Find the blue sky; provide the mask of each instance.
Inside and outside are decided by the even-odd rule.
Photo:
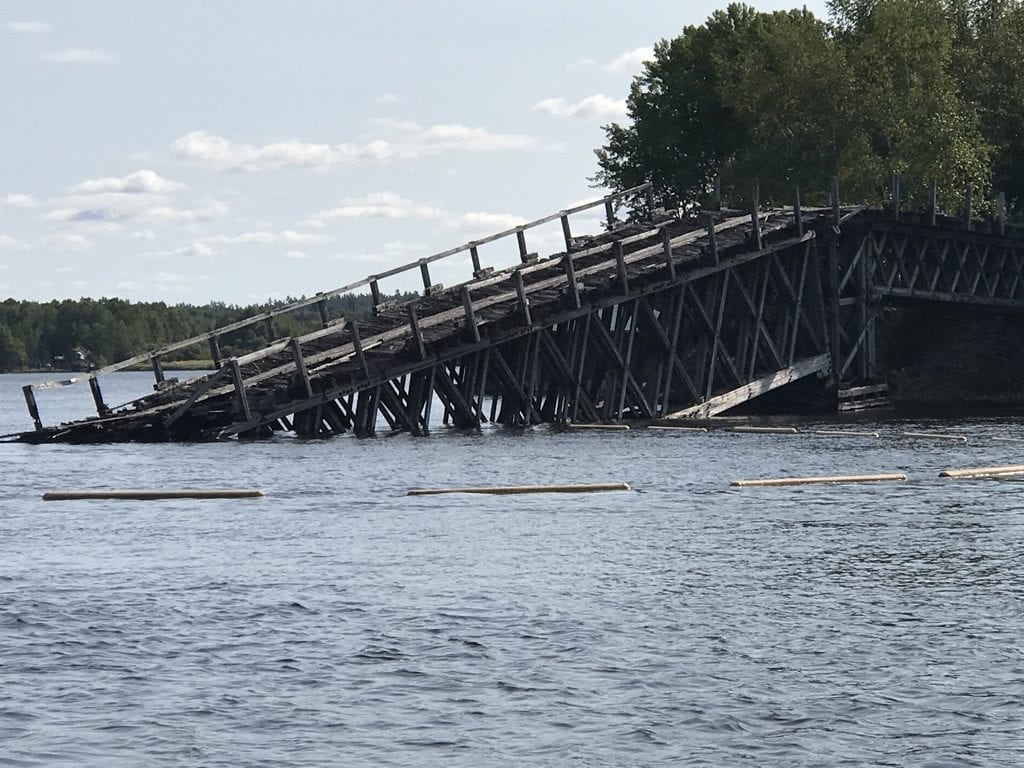
[[[0,135],[0,298],[36,299],[117,296],[133,300],[246,303],[324,291],[600,195],[587,179],[596,171],[593,150],[603,142],[602,124],[625,119],[624,98],[651,45],[705,19],[721,3],[642,0],[627,4],[602,0],[390,2],[223,0],[6,0],[0,7],[0,88],[5,106]],[[465,260],[450,259],[432,270],[433,280],[452,284],[468,276]],[[482,254],[485,263],[508,264],[515,255],[515,241]],[[529,245],[543,253],[558,250],[559,230],[540,233]],[[418,287],[416,274],[385,289]],[[789,3],[756,2],[761,10],[795,7]],[[824,1],[806,4],[824,17]],[[581,231],[599,224],[581,217]]]

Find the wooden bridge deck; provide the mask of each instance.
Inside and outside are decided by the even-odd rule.
[[[786,209],[764,212],[721,211],[695,219],[663,214],[626,225],[613,222],[618,197],[609,197],[366,279],[377,306],[374,317],[358,323],[327,318],[325,300],[352,289],[348,286],[88,374],[98,415],[53,427],[42,424],[34,392],[62,382],[26,386],[24,395],[37,428],[15,436],[25,442],[213,440],[235,435],[256,436],[287,430],[306,437],[347,432],[372,436],[381,421],[390,429],[426,434],[435,395],[444,409],[444,422],[471,428],[489,420],[513,426],[549,422],[600,422],[714,414],[805,375],[870,381],[874,374],[874,322],[880,302],[911,297],[1024,308],[1024,241],[1000,223],[977,225],[935,216],[895,218],[879,209]],[[217,341],[231,331],[315,304],[320,308],[323,328],[221,361]],[[100,377],[148,359],[154,368],[156,390],[112,411],[103,401]],[[179,384],[163,380],[161,356],[199,342],[208,343],[218,367],[214,372]],[[420,271],[425,294],[406,304],[380,303],[379,279],[408,270]],[[473,259],[474,278],[449,289],[430,284],[429,264],[465,252]],[[534,226],[560,219],[567,249],[542,259],[526,251],[526,233]],[[516,237],[521,264],[497,273],[481,267],[478,248],[483,242]],[[602,205],[612,227],[599,237],[572,238],[570,214]]]

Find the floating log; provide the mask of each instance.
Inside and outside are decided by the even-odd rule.
[[[625,424],[570,424],[568,428],[573,429],[609,430],[630,430],[630,426]]]
[[[900,437],[914,439],[931,439],[955,441],[964,443],[968,442],[968,438],[963,435],[935,433],[911,432],[900,433]]]
[[[841,437],[859,437],[880,438],[880,432],[862,431],[828,430],[815,430],[814,435]]]
[[[966,479],[992,477],[1010,476],[1024,474],[1024,465],[1007,465],[1005,466],[984,467],[960,469],[944,470],[939,473],[939,477]]]
[[[1024,443],[1024,438],[1000,437],[995,437],[991,439],[997,442],[1020,443]]]
[[[797,434],[798,430],[793,427],[775,427],[753,426],[738,426],[731,428],[731,432],[766,434]]]
[[[106,489],[96,490],[70,490],[48,491],[41,497],[46,501],[116,499],[123,500],[197,499],[240,498],[262,497],[266,495],[262,489],[126,489],[122,490]]]
[[[780,478],[757,480],[741,480],[732,482],[730,486],[739,487],[766,487],[803,485],[821,483],[827,484],[846,483],[880,482],[887,481],[907,481],[907,475],[900,473],[884,473],[882,474],[836,476]]]
[[[407,492],[407,496],[414,496],[462,493],[503,495],[512,494],[549,493],[576,493],[631,490],[631,486],[624,482],[605,483],[544,485],[509,486],[475,487],[424,489],[411,489]]]
[[[660,425],[655,425],[653,424],[648,426],[648,429],[672,431],[707,433],[709,429],[702,427],[690,427],[682,426]]]

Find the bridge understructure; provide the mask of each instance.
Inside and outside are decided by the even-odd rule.
[[[480,266],[478,241],[444,253],[89,374],[98,415],[64,425],[42,426],[34,392],[66,381],[25,387],[26,402],[37,429],[14,436],[26,442],[179,441],[268,436],[289,431],[303,438],[351,433],[366,438],[384,430],[427,435],[435,408],[443,409],[441,423],[472,430],[489,421],[517,428],[543,423],[605,423],[712,417],[803,377],[816,376],[830,389],[877,379],[876,324],[883,304],[908,301],[957,302],[1004,310],[1024,310],[1024,236],[1001,222],[865,208],[787,209],[754,212],[722,211],[684,218],[660,212],[646,221],[615,222],[616,196],[594,202],[607,212],[607,232],[593,237],[572,237],[570,215],[590,206],[562,212],[487,239],[516,238],[522,263],[497,272]],[[237,358],[219,359],[219,338],[248,325],[316,303],[324,327]],[[155,391],[114,410],[104,404],[99,381],[102,375],[147,361],[153,366]],[[217,370],[180,384],[163,378],[161,356],[199,342],[209,345]],[[376,305],[374,317],[359,322],[327,318],[326,298],[367,285]],[[418,268],[424,284],[422,296],[406,304],[380,302],[379,278]],[[527,251],[526,234],[534,225],[561,219],[566,250],[543,259]],[[473,259],[473,279],[447,289],[431,283],[429,267],[435,260],[461,254]]]

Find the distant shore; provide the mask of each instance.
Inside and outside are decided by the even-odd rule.
[[[163,371],[190,371],[215,370],[216,368],[211,359],[196,359],[168,362],[163,365]],[[76,374],[87,375],[89,371],[82,370],[55,368],[26,368],[8,371],[3,373],[20,374]],[[151,370],[149,363],[140,363],[124,369],[126,371],[138,372]]]

